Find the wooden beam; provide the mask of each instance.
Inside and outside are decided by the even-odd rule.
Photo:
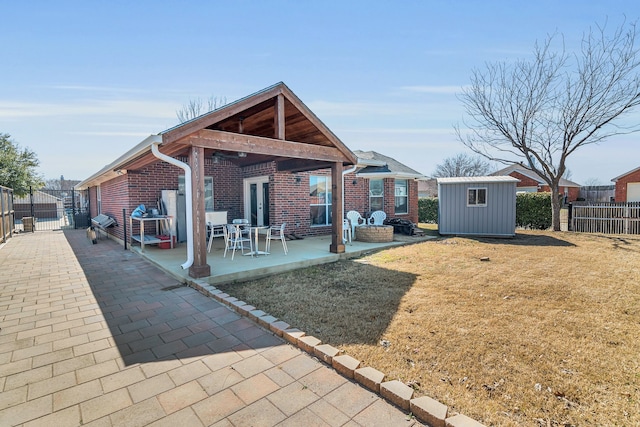
[[[245,111],[256,105],[275,97],[282,92],[282,85],[278,84],[262,92],[257,93],[244,99],[235,102],[223,107],[218,111],[212,112],[190,122],[176,127],[168,131],[162,135],[164,144],[179,140],[201,129]]]
[[[285,140],[285,113],[284,96],[280,93],[276,98],[274,120],[274,125],[275,133],[274,138],[281,140]]]
[[[189,276],[196,278],[206,277],[210,275],[210,267],[207,263],[207,246],[206,242],[207,234],[205,214],[204,185],[204,149],[200,147],[192,147],[189,156],[189,164],[191,168],[191,176],[184,179],[191,179],[192,183],[192,200],[187,200],[186,203],[192,203],[193,236],[194,254],[194,260],[192,265],[189,269]]]
[[[345,253],[345,246],[343,240],[343,220],[344,216],[343,209],[343,194],[342,175],[343,167],[342,163],[334,163],[331,168],[332,214],[332,241],[330,247],[330,253]]]
[[[248,135],[242,135],[233,133],[203,129],[188,137],[187,141],[190,145],[218,150],[224,150],[236,152],[245,152],[251,154],[259,154],[280,157],[284,157],[325,161],[334,162],[349,162],[351,159],[335,147],[329,147],[275,139]]]

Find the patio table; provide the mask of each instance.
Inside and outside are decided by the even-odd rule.
[[[252,247],[252,251],[243,255],[247,255],[255,256],[262,255],[268,255],[271,253],[264,251],[259,251],[259,230],[265,230],[269,228],[268,226],[251,226],[249,235],[250,239],[253,239]]]

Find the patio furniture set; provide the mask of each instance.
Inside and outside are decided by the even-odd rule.
[[[359,212],[353,210],[346,213],[346,217],[343,221],[343,242],[352,242],[353,239],[356,239],[356,229],[359,227],[376,227],[383,226],[386,218],[386,212],[379,210],[371,213],[368,218],[364,218]]]
[[[272,240],[280,240],[282,244],[286,256],[288,252],[284,231],[287,223],[283,223],[280,227],[258,226],[253,226],[245,219],[234,219],[231,224],[215,224],[208,222],[209,238],[207,250],[211,252],[212,243],[214,238],[220,236],[224,237],[225,247],[223,258],[227,256],[227,252],[231,251],[231,258],[234,259],[235,251],[239,249],[243,255],[249,256],[270,255],[271,243]],[[259,250],[259,238],[261,234],[265,236],[265,243],[264,250]],[[248,249],[248,253],[244,251]]]

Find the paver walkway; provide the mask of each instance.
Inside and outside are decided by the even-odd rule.
[[[82,230],[46,231],[16,236],[0,249],[0,426],[185,426],[406,426],[421,425],[381,398],[338,374],[332,369],[216,301],[180,284],[137,255],[108,240],[92,245]]]

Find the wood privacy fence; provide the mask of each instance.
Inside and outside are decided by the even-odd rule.
[[[14,227],[14,221],[13,194],[13,190],[6,187],[0,186],[0,242],[5,243],[12,235]]]
[[[587,205],[574,205],[572,208],[572,230],[578,232],[613,234],[640,234],[640,202],[616,203],[590,203]]]

